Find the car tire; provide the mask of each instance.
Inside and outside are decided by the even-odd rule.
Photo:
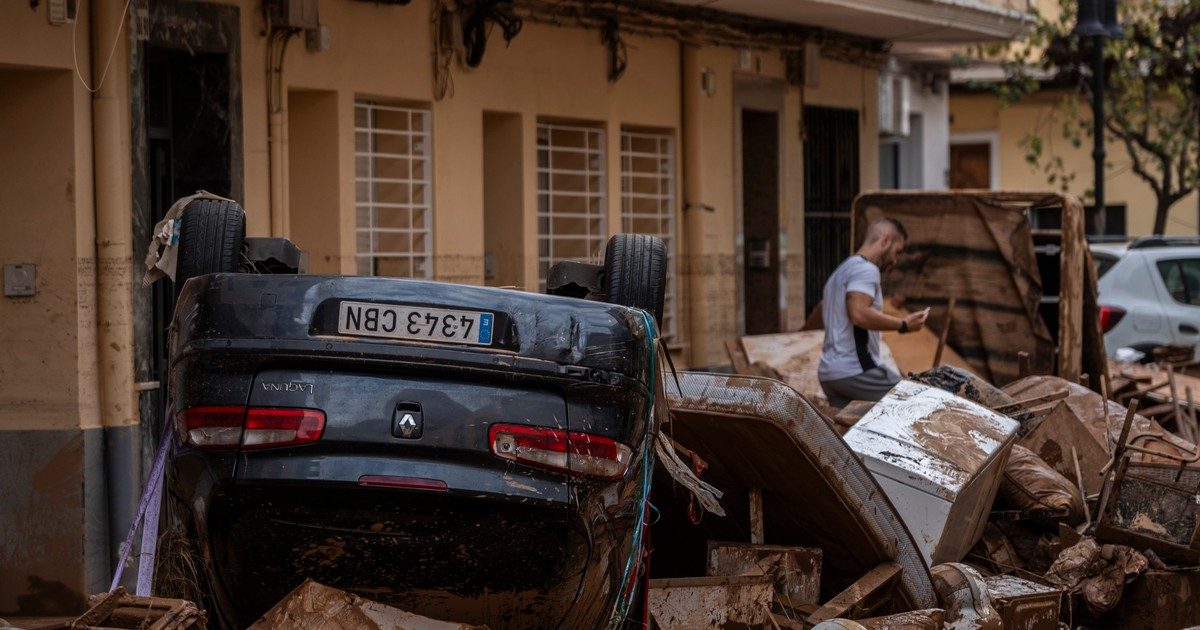
[[[235,202],[213,199],[197,199],[188,204],[183,213],[180,229],[180,236],[175,279],[177,290],[181,289],[188,279],[213,273],[232,272],[237,270],[245,238],[245,214],[240,205]]]
[[[657,324],[661,327],[664,307],[667,264],[667,253],[663,241],[656,237],[634,234],[619,234],[612,237],[607,244],[604,263],[606,302],[637,308],[647,311],[653,316]]]

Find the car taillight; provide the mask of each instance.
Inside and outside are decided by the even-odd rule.
[[[325,421],[325,414],[318,410],[294,408],[250,408],[247,413],[245,427],[245,436],[242,444],[244,448],[251,449],[296,445],[317,442],[322,435]]]
[[[521,425],[498,424],[491,427],[489,433],[492,453],[502,458],[543,468],[578,474],[584,476],[608,480],[619,479],[626,473],[631,455],[630,448],[609,438],[585,433]]]
[[[323,433],[325,414],[317,410],[297,408],[266,408],[234,406],[201,406],[187,409],[180,413],[180,426],[187,442],[199,448],[212,449],[226,449],[241,446],[248,449],[257,449],[304,444],[318,441]]]
[[[1110,331],[1119,323],[1126,313],[1124,309],[1118,307],[1108,306],[1099,306],[1099,316],[1101,333],[1104,334]]]
[[[198,447],[215,449],[226,448],[236,448],[241,440],[243,424],[247,409],[243,406],[202,406],[189,408],[180,412],[180,423],[183,435],[188,443]]]

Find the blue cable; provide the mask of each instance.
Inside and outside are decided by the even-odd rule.
[[[631,589],[628,598],[620,594],[625,591],[636,558],[641,550],[641,543],[646,515],[645,505],[647,504],[651,486],[650,468],[653,456],[650,444],[650,436],[653,425],[653,417],[655,390],[657,375],[655,338],[657,338],[657,328],[648,313],[643,312],[644,322],[649,335],[650,364],[649,403],[646,414],[646,428],[643,439],[642,491],[640,504],[643,508],[639,510],[629,557],[625,567],[618,592],[618,598],[608,625],[609,628],[615,628],[624,620],[635,596],[635,592]]]

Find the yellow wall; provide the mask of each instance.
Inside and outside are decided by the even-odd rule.
[[[5,26],[0,42],[0,170],[0,214],[6,225],[0,232],[0,263],[31,263],[37,265],[37,295],[29,298],[0,298],[0,385],[0,429],[59,429],[98,426],[94,297],[94,222],[92,190],[91,97],[74,76],[70,27],[50,26],[43,11],[30,11],[27,5],[6,4],[0,7],[0,24]],[[84,26],[77,34],[79,67],[87,78],[91,62],[86,12],[80,11]]]
[[[776,51],[755,51],[752,63],[743,68],[741,51],[720,47],[687,48],[684,75],[681,81],[681,46],[671,39],[628,36],[628,70],[617,83],[607,81],[607,52],[597,32],[529,23],[508,47],[494,34],[481,66],[471,71],[452,63],[452,94],[434,102],[427,1],[419,0],[402,7],[357,3],[322,4],[321,21],[332,29],[332,47],[313,54],[297,41],[289,49],[285,65],[285,90],[326,90],[337,95],[337,174],[343,185],[321,199],[336,203],[336,218],[301,207],[312,202],[295,199],[302,185],[291,184],[290,232],[312,255],[312,270],[354,273],[354,103],[356,96],[432,108],[434,276],[440,280],[482,284],[484,246],[484,116],[488,111],[514,115],[521,125],[521,185],[515,193],[523,196],[523,269],[501,283],[537,286],[537,234],[536,125],[539,118],[558,118],[600,125],[606,131],[608,224],[611,233],[620,227],[619,133],[623,125],[670,130],[680,139],[677,175],[679,190],[680,309],[686,364],[709,365],[726,362],[722,342],[739,334],[739,284],[734,153],[736,145],[734,77],[755,75],[775,80],[783,97],[781,224],[787,243],[784,326],[797,329],[803,322],[803,145],[799,123],[804,103],[863,110],[860,153],[863,189],[877,185],[876,72],[823,58],[818,88],[805,90],[783,84],[784,63]],[[245,199],[250,234],[267,234],[270,229],[263,48],[253,2],[242,2],[242,83],[245,144]],[[700,95],[690,107],[698,121],[695,135],[683,131],[685,94],[700,91],[699,74],[704,67],[716,72],[717,90],[713,97]],[[314,160],[292,160],[290,177],[325,182],[331,176],[314,174]],[[715,212],[681,210],[685,203],[709,205]]]
[[[1037,97],[1000,110],[996,97],[989,94],[951,94],[951,134],[996,132],[999,144],[999,188],[1017,190],[1058,190],[1057,185],[1048,184],[1044,171],[1025,162],[1025,151],[1021,146],[1022,139],[1032,130],[1040,130],[1045,142],[1045,157],[1061,156],[1068,167],[1076,176],[1068,192],[1079,196],[1093,185],[1093,164],[1090,139],[1085,139],[1082,147],[1075,148],[1061,136],[1060,125],[1049,124],[1050,109],[1055,101],[1048,97]],[[1153,229],[1156,199],[1150,186],[1132,172],[1128,155],[1118,140],[1109,137],[1106,142],[1107,161],[1106,204],[1126,204],[1127,233],[1132,236],[1151,234]],[[1197,234],[1200,229],[1197,222],[1197,198],[1194,192],[1172,207],[1166,227],[1166,234]]]

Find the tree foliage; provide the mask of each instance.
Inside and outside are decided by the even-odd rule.
[[[1200,142],[1196,139],[1200,128],[1200,0],[1121,0],[1118,14],[1126,36],[1107,40],[1104,45],[1105,76],[1104,121],[1110,161],[1105,166],[1110,176],[1115,165],[1111,158],[1127,158],[1128,164],[1117,164],[1118,168],[1129,168],[1150,187],[1156,199],[1155,234],[1163,234],[1170,208],[1200,184]],[[1028,131],[1022,142],[1027,162],[1044,171],[1049,182],[1066,191],[1077,176],[1052,147],[1058,137],[1077,148],[1092,140],[1091,83],[1092,40],[1072,36],[1077,6],[1075,0],[1061,0],[1061,10],[1056,18],[1036,13],[1036,23],[1025,39],[983,48],[983,56],[999,60],[1006,78],[994,86],[1004,105],[1032,98],[1048,99],[1051,105],[1036,127]]]

